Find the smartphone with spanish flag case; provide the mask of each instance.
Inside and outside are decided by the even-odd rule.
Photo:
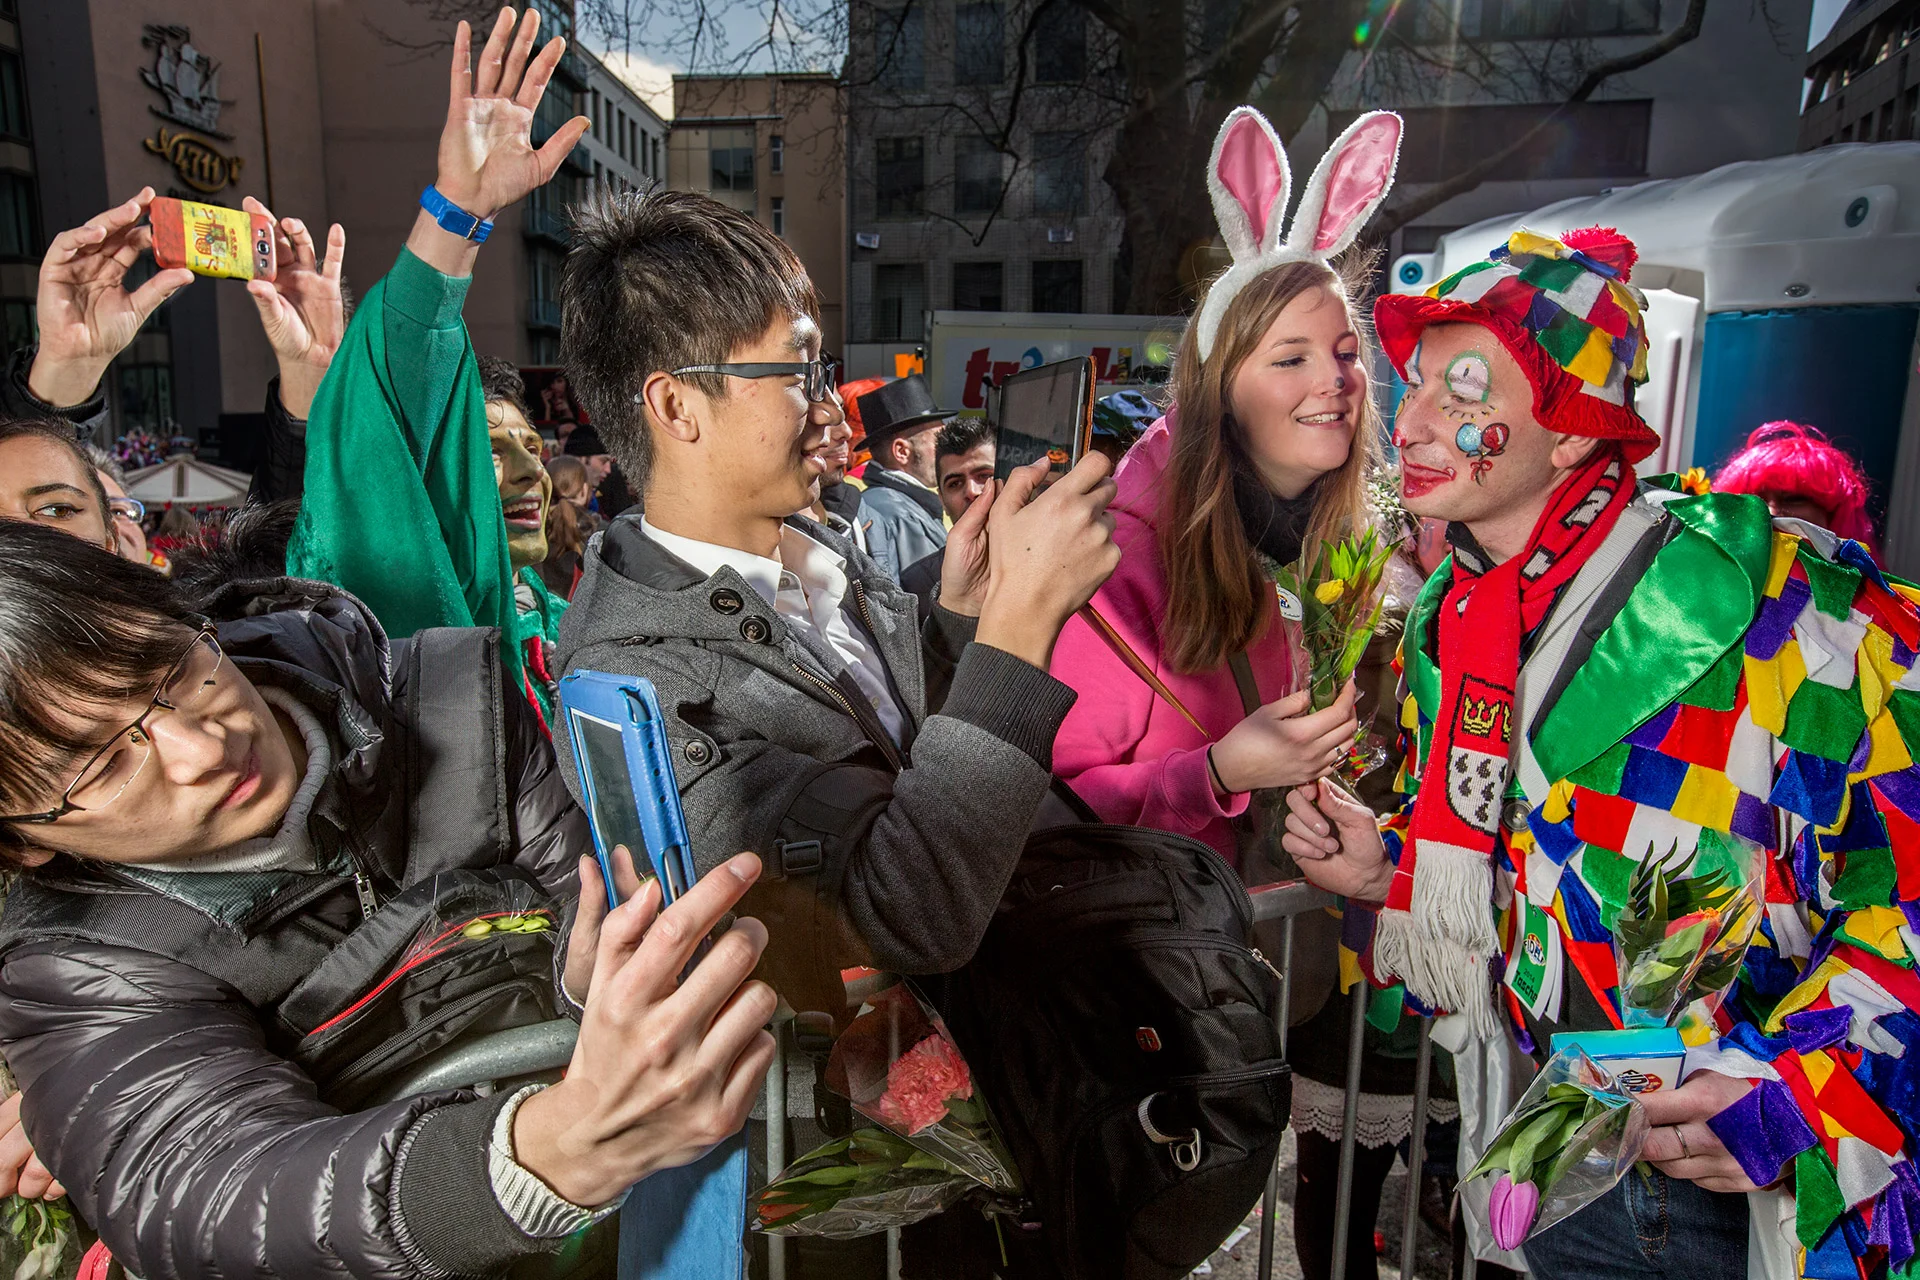
[[[277,268],[273,219],[265,215],[168,197],[156,197],[149,206],[155,260],[162,269],[185,268],[198,275],[219,278],[274,280]]]

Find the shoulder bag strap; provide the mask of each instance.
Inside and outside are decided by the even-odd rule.
[[[1201,735],[1211,741],[1211,736],[1173,692],[1099,611],[1090,602],[1080,610],[1081,615],[1129,669],[1145,683],[1153,693],[1178,713]]]
[[[1230,655],[1228,661],[1244,711],[1249,716],[1262,705],[1248,653],[1243,650]]]

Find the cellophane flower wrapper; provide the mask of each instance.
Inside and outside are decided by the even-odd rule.
[[[1468,1178],[1486,1177],[1494,1181],[1488,1203],[1488,1225],[1496,1245],[1510,1250],[1606,1194],[1637,1161],[1648,1131],[1645,1109],[1635,1096],[1578,1049],[1556,1053],[1538,1073]]]
[[[940,1158],[883,1129],[869,1127],[824,1145],[793,1162],[761,1192],[757,1203],[756,1228],[769,1234],[856,1238],[911,1224],[951,1208],[980,1185]]]
[[[1765,852],[1745,837],[1708,829],[1691,852],[1649,849],[1630,879],[1625,901],[1612,923],[1624,1028],[1672,1027],[1687,1018],[1709,1018],[1737,978],[1764,908]],[[1494,1178],[1488,1211],[1495,1242],[1508,1249],[1608,1192],[1640,1157],[1648,1129],[1632,1075],[1618,1077],[1577,1048],[1556,1052],[1514,1109],[1472,1175]]]
[[[1273,572],[1292,673],[1292,692],[1309,691],[1315,712],[1333,704],[1358,665],[1380,623],[1385,597],[1383,578],[1394,544],[1370,529],[1360,536],[1326,542]],[[1369,743],[1363,729],[1339,775],[1352,783],[1385,761],[1384,745]]]
[[[922,1150],[936,1155],[992,1192],[1011,1196],[1020,1190],[1020,1180],[985,1101],[975,1089],[971,1070],[937,1013],[904,981],[876,995],[836,1042],[826,1067],[825,1084],[850,1102],[855,1111]]]
[[[1628,1027],[1673,1026],[1685,1018],[1711,1017],[1736,980],[1764,910],[1765,854],[1757,844],[1736,834],[1703,830],[1694,852],[1683,855],[1676,846],[1663,853],[1650,848],[1628,882],[1627,900],[1612,923],[1623,1023]]]

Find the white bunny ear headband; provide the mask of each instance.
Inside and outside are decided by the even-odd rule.
[[[1347,248],[1387,195],[1393,181],[1403,129],[1402,119],[1392,112],[1376,111],[1359,116],[1340,136],[1315,169],[1284,239],[1281,228],[1292,182],[1286,153],[1269,122],[1255,109],[1241,105],[1228,115],[1217,134],[1209,164],[1208,187],[1218,224],[1234,263],[1211,287],[1196,320],[1201,360],[1208,358],[1227,307],[1238,292],[1267,270],[1290,261],[1324,262]]]

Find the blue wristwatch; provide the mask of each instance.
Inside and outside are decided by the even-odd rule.
[[[492,220],[484,220],[450,201],[430,183],[423,191],[419,199],[420,206],[433,216],[440,227],[477,244],[485,242],[494,226]]]

